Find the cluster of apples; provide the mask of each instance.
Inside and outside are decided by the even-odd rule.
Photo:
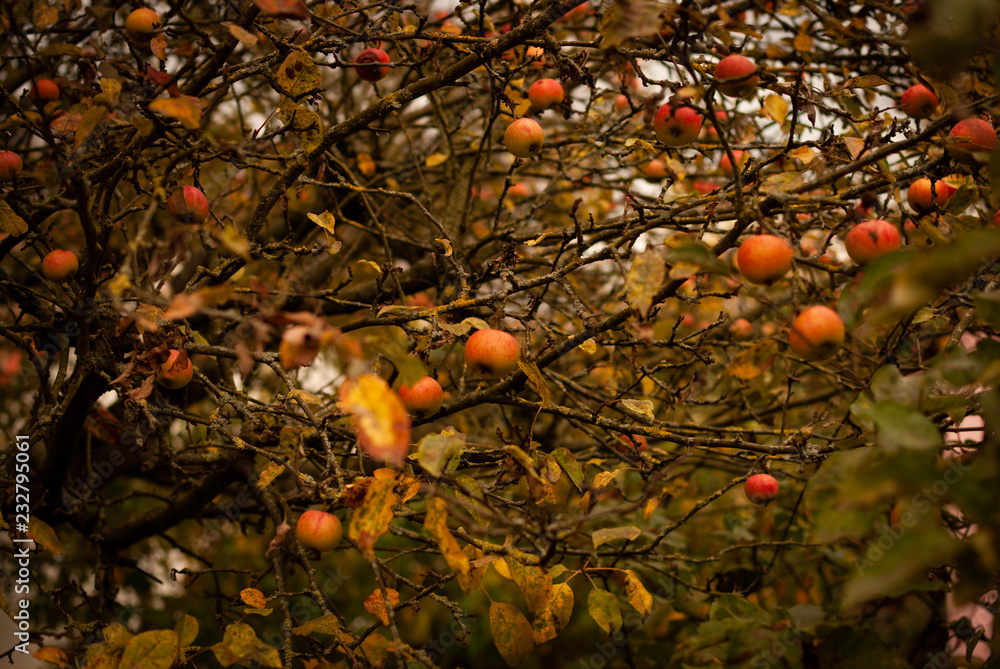
[[[540,152],[544,143],[544,132],[540,124],[532,118],[523,117],[512,122],[504,132],[504,145],[508,152],[519,158],[528,158]],[[529,88],[528,96],[531,112],[541,113],[562,103],[565,97],[564,88],[558,80],[548,78],[537,79]]]

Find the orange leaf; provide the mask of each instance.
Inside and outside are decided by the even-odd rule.
[[[253,588],[246,588],[241,591],[240,596],[243,602],[252,607],[262,609],[266,607],[266,599],[262,592]]]
[[[387,587],[384,595],[380,588],[374,591],[368,596],[364,602],[364,608],[375,616],[387,627],[390,623],[388,612],[385,606],[385,600],[387,596],[391,606],[395,607],[400,601],[399,593],[395,590]]]
[[[200,126],[201,106],[199,98],[190,96],[183,96],[174,98],[162,98],[152,101],[149,105],[149,109],[179,121],[184,127],[190,130],[197,130]]]
[[[398,502],[398,498],[394,491],[396,483],[394,479],[388,480],[384,479],[372,478],[367,487],[364,500],[360,506],[354,513],[349,524],[348,533],[349,538],[356,542],[365,555],[371,557],[373,553],[374,546],[379,537],[386,533],[394,515],[393,508]]]
[[[402,402],[381,377],[373,374],[364,374],[355,379],[349,379],[342,384],[339,394],[341,409],[351,415],[361,449],[370,457],[397,465],[401,465],[408,451],[411,431],[410,418]]]
[[[446,502],[439,498],[432,498],[427,501],[427,507],[425,519],[425,528],[435,539],[441,552],[449,566],[456,574],[459,584],[466,593],[471,592],[476,586],[470,576],[470,566],[468,557],[462,550],[457,541],[452,535],[447,526]]]

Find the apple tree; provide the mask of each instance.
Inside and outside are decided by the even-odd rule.
[[[261,0],[84,3],[73,0],[17,0],[0,9],[0,343],[3,609],[17,630],[3,657],[62,667],[795,667],[992,667],[1000,657],[995,601],[1000,555],[1000,440],[1000,341],[997,95],[1000,6],[993,0],[497,0],[480,2]]]

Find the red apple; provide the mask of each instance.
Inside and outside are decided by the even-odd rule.
[[[767,505],[777,497],[779,486],[778,482],[772,475],[761,473],[750,476],[745,483],[744,490],[746,496],[753,504],[760,505]]]
[[[196,224],[203,223],[209,217],[209,204],[205,195],[201,190],[193,186],[185,186],[174,191],[169,198],[167,204],[167,209],[173,218],[181,223]]]
[[[17,153],[10,151],[2,150],[0,153],[0,183],[9,182],[14,180],[21,174],[23,167],[23,163],[21,157]]]
[[[151,39],[153,32],[162,25],[161,17],[153,10],[146,8],[140,8],[132,11],[127,18],[125,22],[125,28],[131,38],[138,40],[147,40]]]
[[[784,239],[773,235],[765,234],[760,234],[744,241],[739,247],[736,259],[741,274],[750,282],[759,285],[770,285],[783,277],[791,266],[793,254],[791,247]]]
[[[716,66],[714,75],[718,83],[717,87],[720,93],[730,97],[745,97],[751,95],[755,90],[759,80],[755,63],[750,59],[738,54],[732,54],[722,59]]]
[[[519,181],[512,184],[507,191],[507,197],[515,201],[521,201],[531,196],[531,189],[529,185],[523,181]]]
[[[354,63],[362,66],[355,68],[359,77],[366,81],[375,82],[385,78],[390,72],[390,67],[384,64],[389,63],[390,59],[387,53],[381,49],[377,48],[368,48],[363,51],[355,58]]]
[[[853,261],[858,264],[865,264],[900,248],[900,236],[898,230],[890,222],[880,219],[873,219],[862,223],[854,227],[848,234],[845,240],[846,250]]]
[[[536,111],[542,111],[558,105],[564,100],[564,90],[562,85],[559,81],[549,78],[544,78],[536,81],[529,87],[528,96],[531,103],[531,108]]]
[[[42,262],[42,272],[45,277],[50,280],[58,283],[62,283],[67,281],[76,274],[79,268],[79,264],[77,256],[72,251],[56,249],[50,252],[46,255]]]
[[[38,79],[33,84],[29,92],[29,97],[32,103],[37,107],[43,107],[47,102],[59,100],[60,96],[60,90],[57,84],[53,81],[49,79]]]
[[[753,333],[753,327],[749,320],[745,318],[740,318],[733,321],[729,328],[730,335],[736,340],[745,340],[750,338]]]
[[[641,169],[642,177],[649,181],[661,181],[669,175],[666,165],[662,160],[655,158],[642,165]]]
[[[721,170],[730,178],[734,178],[735,175],[728,152],[721,157],[719,165]],[[749,153],[742,150],[733,150],[732,153],[741,172],[750,158]]]
[[[516,157],[527,158],[540,152],[544,143],[544,133],[540,125],[534,120],[527,118],[522,118],[516,120],[509,125],[504,134],[504,143],[507,150]]]
[[[928,212],[934,209],[932,202],[932,184],[934,193],[933,200],[939,207],[943,207],[957,190],[957,189],[944,181],[936,179],[932,182],[931,178],[923,177],[914,181],[908,189],[907,194],[908,203],[913,210],[920,213]]]
[[[180,389],[189,384],[193,377],[193,365],[186,352],[182,350],[171,349],[168,358],[162,365],[156,376],[156,382],[168,389]]]
[[[956,124],[949,134],[949,138],[963,138],[967,141],[946,144],[947,151],[955,161],[967,164],[975,164],[978,160],[975,154],[991,152],[996,148],[998,141],[995,129],[990,123],[980,119],[966,119]]]
[[[907,89],[902,95],[900,99],[900,109],[908,116],[915,119],[922,119],[927,118],[933,115],[939,103],[938,97],[928,88],[921,84],[917,84]]]
[[[437,413],[442,404],[443,396],[442,388],[437,380],[429,376],[425,376],[411,385],[401,384],[398,393],[406,410],[420,418],[427,417]]]
[[[683,146],[692,142],[697,138],[702,126],[703,118],[697,111],[690,107],[684,106],[673,108],[670,104],[665,104],[658,109],[653,120],[653,130],[659,140],[668,146],[675,147]]]
[[[476,375],[491,379],[502,378],[518,368],[519,347],[516,339],[508,333],[500,330],[492,329],[483,329],[477,331],[470,336],[465,346],[465,358],[466,364]]]
[[[845,329],[842,319],[834,310],[822,305],[815,305],[804,310],[794,321],[789,332],[789,343],[793,352],[803,360],[814,361],[825,359],[835,354],[842,347],[845,337]]]
[[[302,546],[320,551],[329,551],[336,547],[340,542],[343,530],[341,522],[335,515],[320,510],[308,510],[299,517],[295,530],[297,540]]]

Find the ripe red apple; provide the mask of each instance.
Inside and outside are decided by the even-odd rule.
[[[494,329],[481,329],[472,334],[467,341],[465,349],[465,358],[466,364],[476,375],[491,379],[503,377],[518,368],[519,347],[517,341],[513,336],[506,332]]]
[[[719,165],[721,170],[730,178],[735,178],[734,170],[728,153],[722,155]],[[741,172],[750,158],[749,153],[742,150],[733,150],[732,153]]]
[[[745,318],[740,318],[733,321],[729,328],[730,335],[736,340],[745,340],[750,338],[753,333],[753,327],[749,320]]]
[[[504,143],[507,150],[516,157],[523,158],[528,158],[540,152],[544,143],[544,133],[540,125],[534,120],[527,118],[522,118],[514,121],[507,128],[504,134]]]
[[[915,119],[920,119],[927,118],[933,115],[939,103],[938,97],[928,88],[921,84],[917,84],[907,89],[902,95],[900,99],[900,109],[908,116]]]
[[[559,81],[549,78],[544,78],[536,81],[529,87],[528,94],[532,109],[538,111],[542,111],[560,104],[564,98],[564,90],[562,85]]]
[[[193,377],[193,365],[186,352],[182,350],[171,349],[168,358],[162,365],[156,377],[156,382],[168,389],[180,389],[189,384]]]
[[[697,138],[702,126],[703,118],[697,111],[690,107],[684,106],[673,108],[670,104],[665,104],[658,109],[653,119],[653,130],[659,140],[668,146],[675,147],[683,146],[692,142]]]
[[[996,132],[992,125],[986,121],[979,119],[966,119],[956,124],[949,134],[949,138],[967,138],[967,141],[947,144],[947,151],[955,161],[966,164],[975,164],[977,160],[976,153],[986,153],[995,149],[998,142]]]
[[[932,184],[934,193],[933,199],[939,207],[943,207],[957,190],[956,188],[942,180],[936,179],[932,182],[931,178],[923,177],[914,181],[907,190],[907,199],[910,206],[914,211],[921,213],[928,212],[934,209],[932,202]]]
[[[760,505],[767,505],[777,497],[779,486],[778,482],[772,475],[761,473],[750,476],[745,483],[744,490],[746,496],[753,504]]]
[[[848,234],[845,240],[846,250],[853,261],[858,264],[865,264],[900,248],[900,236],[898,230],[890,222],[880,219],[873,219],[862,223],[854,227]]]
[[[401,384],[399,388],[399,396],[407,410],[418,417],[423,418],[437,413],[443,402],[443,391],[438,381],[431,376],[425,376],[411,385]]]
[[[661,181],[669,175],[666,165],[661,159],[655,158],[642,165],[641,169],[642,177],[649,181]]]
[[[784,239],[773,235],[765,234],[760,234],[745,240],[739,247],[736,258],[740,272],[747,280],[754,284],[768,286],[782,278],[791,266],[793,254],[791,247]]]
[[[750,59],[738,54],[732,54],[722,59],[716,66],[714,75],[718,83],[717,87],[720,93],[729,97],[746,97],[754,92],[759,80],[755,63]]]
[[[19,176],[23,168],[23,163],[21,157],[16,153],[12,151],[2,150],[0,153],[0,183],[13,181]]]
[[[182,223],[193,224],[203,223],[209,217],[209,204],[205,195],[201,190],[193,186],[185,186],[172,192],[167,202],[167,210],[175,220]]]
[[[815,305],[804,310],[794,321],[789,332],[789,343],[793,352],[803,360],[816,361],[828,358],[835,354],[843,344],[845,337],[845,329],[842,319],[834,310],[822,305]]]
[[[140,8],[132,11],[126,19],[125,24],[125,28],[131,38],[138,40],[147,40],[151,39],[153,32],[162,25],[161,17],[153,10],[146,8]]]
[[[72,251],[56,249],[50,252],[46,255],[42,262],[42,272],[45,277],[50,280],[58,283],[62,283],[67,281],[76,274],[79,268],[79,264],[77,256]]]
[[[329,551],[336,547],[340,542],[343,530],[341,522],[335,515],[320,510],[308,510],[300,516],[295,529],[297,540],[302,546],[320,551]]]
[[[33,84],[29,92],[29,97],[32,103],[37,107],[43,107],[47,102],[59,100],[60,96],[60,90],[57,84],[53,81],[49,79],[38,79]]]
[[[375,82],[385,78],[390,72],[390,67],[384,64],[389,63],[390,59],[387,53],[381,49],[377,48],[368,48],[363,51],[355,58],[354,63],[363,66],[355,68],[359,77],[366,81]]]

